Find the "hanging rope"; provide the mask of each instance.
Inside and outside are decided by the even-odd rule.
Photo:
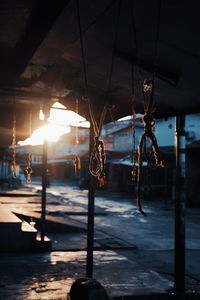
[[[89,167],[90,173],[98,178],[99,184],[100,186],[104,186],[106,183],[106,176],[105,172],[106,160],[106,156],[105,149],[103,141],[99,139],[101,134],[102,129],[106,116],[106,115],[108,111],[110,115],[112,120],[113,120],[112,111],[115,107],[111,104],[110,106],[106,104],[104,107],[100,117],[99,126],[98,125],[95,118],[94,113],[94,111],[92,107],[91,102],[89,102],[89,109],[91,121],[93,128],[95,137],[94,138],[94,148],[90,158],[90,162]],[[113,73],[115,52],[116,47],[117,43],[119,25],[119,21],[121,8],[121,0],[119,0],[118,5],[116,22],[113,43],[113,47],[112,52],[110,69],[108,77],[107,91],[107,95],[110,91],[111,87],[111,82]]]
[[[78,147],[79,143],[78,132],[78,126],[76,126],[75,131],[75,142],[76,144],[77,154],[74,159],[74,161],[75,175],[79,178],[80,178],[81,164],[80,157],[78,155]],[[76,100],[76,111],[77,115],[79,113],[78,100],[77,98]]]
[[[160,31],[161,13],[161,1],[163,0],[158,0],[157,15],[156,31],[155,46],[154,69],[153,67],[153,78],[152,80],[146,79],[145,80],[143,83],[143,95],[144,95],[150,91],[151,96],[148,104],[146,113],[151,114],[154,112],[155,108],[155,94],[156,78],[158,65],[159,49],[159,41]]]
[[[131,173],[133,182],[137,182],[137,167],[136,163],[137,159],[136,142],[136,130],[135,113],[135,98],[134,91],[133,91],[131,99],[132,99],[131,103],[132,113],[132,128],[133,146],[132,160],[133,162],[132,169]],[[134,80],[135,79],[132,79],[132,85]]]
[[[160,31],[161,15],[161,1],[163,0],[158,0],[157,20],[156,29],[155,50],[154,68],[153,78],[154,84],[155,84],[156,77],[158,64],[159,52],[159,41]]]
[[[161,159],[159,149],[156,138],[153,132],[154,124],[155,126],[155,121],[152,115],[154,111],[155,101],[155,82],[157,70],[158,52],[158,46],[160,26],[161,1],[159,0],[158,9],[158,14],[156,30],[156,42],[155,51],[154,68],[153,79],[146,79],[143,81],[142,90],[143,98],[149,98],[148,104],[144,106],[144,111],[145,113],[142,120],[144,127],[144,131],[140,139],[138,147],[138,177],[137,179],[138,183],[137,202],[139,211],[144,215],[146,215],[141,206],[141,185],[142,173],[141,175],[142,169],[142,152],[144,152],[147,162],[149,162],[149,157],[147,153],[147,147],[146,143],[148,138],[151,143],[151,147],[153,154],[156,167],[157,166],[164,167],[164,163]]]
[[[101,187],[105,186],[106,182],[105,168],[106,160],[106,156],[104,144],[100,137],[102,129],[105,119],[107,111],[111,112],[111,108],[106,104],[103,109],[101,114],[99,124],[97,123],[92,105],[90,98],[88,96],[88,84],[86,68],[86,62],[83,44],[83,39],[81,26],[80,9],[79,4],[79,0],[76,0],[77,8],[78,27],[79,31],[81,48],[81,52],[83,68],[85,91],[86,96],[85,98],[88,102],[90,118],[90,123],[93,129],[94,133],[94,145],[93,150],[90,157],[89,165],[89,169],[90,173],[98,179],[99,185]],[[108,84],[108,89],[110,89],[111,80],[113,69],[113,64],[114,54],[112,54],[111,67],[109,75]],[[76,162],[78,165],[78,160]],[[115,39],[116,41],[116,36]]]
[[[24,170],[26,174],[26,177],[27,183],[31,183],[31,176],[33,171],[32,170],[31,164],[32,162],[32,154],[30,150],[29,148],[28,159],[27,165]],[[31,109],[29,113],[29,135],[31,138],[32,132],[32,106],[31,104]]]
[[[17,177],[16,170],[16,116],[14,111],[13,116],[13,120],[12,137],[12,160],[11,167],[12,177],[15,178]],[[14,104],[14,110],[15,108],[15,102]]]
[[[122,0],[119,0],[118,5],[116,21],[114,36],[113,43],[112,54],[111,59],[111,63],[108,77],[107,92],[108,94],[109,92],[111,87],[111,83],[113,72],[114,64],[115,52],[117,44],[118,35],[119,25],[120,16],[121,6]]]
[[[83,37],[81,25],[80,10],[79,0],[76,0],[77,11],[78,27],[80,39],[81,51],[82,60],[83,68],[84,85],[85,89],[85,94],[87,98],[88,95],[88,84],[86,68],[86,62],[84,50],[83,43]]]
[[[94,133],[94,147],[90,157],[89,168],[90,173],[94,176],[97,177],[99,184],[100,188],[106,185],[106,177],[105,170],[106,160],[106,156],[105,149],[103,141],[99,139],[100,137],[103,125],[108,109],[107,105],[105,105],[101,114],[99,125],[99,127],[96,121],[91,103],[89,101],[89,107],[91,122],[93,127]]]
[[[136,142],[136,133],[135,114],[135,71],[134,64],[132,61],[131,66],[131,101],[132,121],[132,127],[133,147],[132,160],[133,162],[132,169],[131,173],[133,182],[137,182],[137,168],[136,163],[137,159]],[[129,6],[131,25],[131,30],[132,28],[131,37],[131,49],[133,54],[135,51],[136,58],[138,55],[138,49],[136,31],[135,24],[135,20],[133,10],[133,1],[131,0],[129,0]]]
[[[29,148],[28,158],[27,165],[24,170],[25,171],[27,183],[31,183],[31,176],[33,172],[31,164],[32,164],[32,157],[31,148]],[[31,104],[29,114],[29,135],[31,138],[32,132],[32,106],[33,104],[31,100]],[[33,68],[34,67],[30,66],[30,70],[31,80],[33,77]],[[32,90],[32,84],[31,86],[31,92]]]

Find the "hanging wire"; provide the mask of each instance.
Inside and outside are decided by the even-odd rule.
[[[33,172],[32,169],[31,165],[32,163],[32,155],[30,147],[29,149],[28,158],[27,165],[24,170],[26,174],[26,177],[27,183],[31,183],[31,176]],[[31,138],[32,132],[32,102],[31,104],[31,108],[29,114],[29,135]]]
[[[131,101],[132,121],[132,129],[133,145],[132,162],[133,160],[132,171],[131,170],[132,177],[132,181],[135,182],[137,181],[137,171],[136,160],[137,156],[136,145],[136,133],[135,114],[135,99],[136,95],[135,88],[135,67],[133,62],[131,62]],[[131,30],[132,28],[131,35],[131,43],[132,53],[136,52],[135,53],[136,58],[138,55],[138,47],[136,31],[135,24],[135,20],[133,11],[134,11],[133,5],[133,1],[131,0],[129,0],[129,6],[131,25]]]
[[[156,80],[158,64],[159,50],[159,40],[160,32],[161,14],[161,1],[163,0],[158,0],[157,15],[156,30],[155,47],[154,67],[153,74],[153,79],[151,84],[151,80],[149,83],[149,87],[152,84],[151,93],[150,99],[148,105],[148,113],[152,114],[154,109],[155,111],[155,104],[156,106],[155,97],[155,92]]]
[[[115,53],[116,48],[117,44],[118,34],[119,28],[119,24],[121,8],[122,1],[120,0],[119,0],[118,5],[116,21],[114,36],[113,42],[113,46],[111,59],[111,63],[108,77],[107,92],[107,93],[109,92],[111,87],[111,83],[113,72],[114,65]]]
[[[85,91],[85,96],[88,97],[88,84],[86,68],[86,62],[84,50],[83,43],[83,36],[82,31],[81,24],[80,9],[79,0],[76,0],[77,11],[78,27],[80,39],[81,51],[82,60],[83,70],[84,83]]]
[[[78,137],[78,126],[76,126],[75,131],[75,139],[77,154],[76,153],[74,160],[75,174],[79,179],[80,177],[81,165],[81,161],[79,156],[78,153],[79,138]],[[75,110],[78,115],[79,112],[79,106],[78,97],[76,100],[76,108]]]
[[[162,9],[161,4],[162,4],[161,1],[163,0],[158,0],[158,4],[157,19],[156,30],[156,34],[155,51],[154,68],[153,78],[154,84],[155,86],[155,82],[157,73],[158,62],[159,54],[159,43],[160,31],[161,15],[161,7]]]
[[[15,105],[15,98],[14,101],[14,106],[13,119],[12,136],[12,162],[11,167],[12,177],[15,178],[17,177],[16,170],[16,122]]]
[[[29,149],[27,165],[24,170],[26,174],[26,177],[27,183],[31,183],[31,176],[33,172],[31,164],[32,164],[32,158],[31,147],[30,145]],[[30,109],[29,114],[29,137],[31,137],[32,133],[32,112],[33,102],[31,101]],[[33,66],[30,66],[30,70],[31,80],[33,77]],[[31,86],[31,92],[32,90],[32,84]]]
[[[133,182],[137,182],[137,168],[136,163],[137,159],[136,142],[136,128],[135,111],[135,95],[134,86],[133,88],[131,100],[132,119],[132,128],[133,146],[132,160],[133,162],[132,169],[131,173]],[[131,67],[132,71],[132,85],[134,85],[134,71],[133,66]]]

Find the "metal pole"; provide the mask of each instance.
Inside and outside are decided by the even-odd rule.
[[[176,141],[176,173],[175,196],[175,258],[174,269],[175,275],[174,290],[176,294],[185,294],[185,202],[186,198],[185,183],[186,172],[185,167],[185,129],[184,131],[185,125],[185,116],[176,116],[176,133],[175,137]]]
[[[46,196],[47,178],[47,141],[45,135],[44,137],[43,147],[42,166],[42,190],[41,209],[41,241],[44,242],[45,234],[45,228],[46,210]],[[46,123],[46,121],[49,114],[49,107],[46,106],[44,112],[44,126]]]
[[[87,253],[86,272],[86,277],[91,278],[93,277],[93,251],[94,245],[93,247],[94,239],[94,212],[95,192],[95,179],[90,173],[89,175],[89,179],[88,198],[88,213],[87,232]],[[94,134],[92,126],[90,126],[90,136],[89,151],[90,156],[94,145]]]
[[[46,196],[47,178],[47,143],[46,139],[44,139],[43,148],[43,153],[42,170],[42,189],[41,214],[41,241],[44,242],[45,232],[45,227],[46,209]]]

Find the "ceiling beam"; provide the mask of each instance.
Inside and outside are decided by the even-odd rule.
[[[10,86],[15,84],[17,80],[23,72],[37,49],[45,38],[59,16],[70,0],[51,0],[53,1],[45,0],[36,0],[23,35],[16,45],[13,56],[7,61],[1,67],[0,86]]]
[[[150,73],[154,73],[155,71],[155,69],[154,62],[151,62],[137,58],[138,57],[131,55],[133,54],[122,52],[121,50],[117,49],[115,51],[115,56],[118,57],[123,60],[127,61],[128,63],[136,65],[144,70],[149,72]],[[178,82],[179,76],[179,75],[171,71],[159,66],[157,66],[156,69],[156,76],[158,77],[169,84],[173,86],[176,86]]]

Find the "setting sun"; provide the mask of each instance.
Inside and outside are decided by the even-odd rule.
[[[58,102],[55,102],[50,111],[50,115],[47,121],[48,123],[45,125],[33,131],[32,135],[25,140],[23,141],[19,141],[18,144],[22,146],[25,145],[36,145],[43,144],[44,140],[45,139],[50,142],[54,142],[58,141],[61,135],[66,134],[70,132],[70,126],[82,126],[89,127],[89,122],[87,122],[85,118],[82,117],[73,111],[67,110],[65,106]],[[41,116],[41,111],[40,114]]]

